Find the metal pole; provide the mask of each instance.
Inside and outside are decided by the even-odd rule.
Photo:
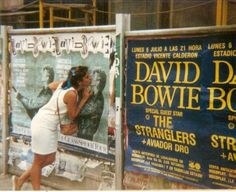
[[[48,28],[38,29],[14,29],[9,31],[9,34],[12,35],[34,35],[52,33],[79,33],[96,32],[115,32],[115,25],[108,25],[104,26],[92,26],[74,27],[56,28],[51,28],[53,29]]]
[[[234,31],[236,30],[236,25],[229,25],[225,26],[219,26],[201,27],[192,27],[169,29],[165,29],[147,30],[143,30],[129,31],[125,32],[125,37],[131,38],[132,37],[137,37],[156,36],[173,36],[186,35],[205,34],[225,32]]]
[[[3,148],[2,152],[3,162],[2,168],[3,166],[3,175],[6,175],[8,171],[8,153],[9,143],[7,139],[9,135],[9,130],[8,117],[9,113],[8,108],[8,90],[9,86],[8,82],[9,76],[9,66],[8,47],[8,32],[7,26],[1,26],[1,37],[3,41],[2,48],[3,46],[2,55],[2,70],[3,90],[3,96],[2,115],[2,144]]]
[[[124,80],[123,82],[125,59],[125,46],[124,35],[125,31],[131,30],[130,29],[130,15],[126,14],[117,14],[116,17],[116,57],[117,63],[116,61],[116,66],[118,73],[116,73],[116,82],[115,86],[116,94],[116,101],[115,99],[116,105],[116,141],[115,168],[115,186],[117,190],[122,190],[123,186],[122,180],[123,182],[124,160],[124,137],[122,125],[123,123],[122,115],[123,111],[123,96]]]
[[[162,7],[161,9],[162,3],[161,5],[161,0],[157,0],[157,9],[156,9],[158,13],[157,12],[156,19],[156,28],[159,28],[157,29],[161,28],[161,19],[160,19],[162,15],[161,16],[161,12],[160,14]]]
[[[223,0],[222,11],[222,25],[227,25],[228,13],[228,0]]]
[[[40,28],[43,28],[44,27],[44,23],[43,19],[44,15],[43,4],[43,0],[39,0],[39,20]]]
[[[174,14],[173,9],[174,11],[174,0],[171,0],[170,3],[170,7],[169,20],[169,28],[173,28],[173,24]]]
[[[112,10],[112,1],[110,0],[108,2],[108,23],[110,26],[112,19],[111,21],[112,16],[111,12],[115,10]]]
[[[94,0],[92,1],[93,7],[93,23],[91,24],[96,25],[96,0]]]
[[[217,0],[216,9],[216,25],[221,25],[222,23],[222,0]]]
[[[49,8],[50,22],[50,28],[53,28],[54,26],[54,8],[52,7]]]

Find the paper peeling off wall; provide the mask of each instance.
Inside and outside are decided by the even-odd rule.
[[[43,178],[42,183],[62,190],[115,190],[115,167],[114,163],[98,159],[81,156],[73,154],[63,151],[57,151],[56,157],[56,161],[52,164],[44,168],[42,171]],[[31,151],[30,144],[20,139],[15,140],[11,139],[8,153],[9,157],[8,163],[10,166],[10,170],[16,170],[16,174],[18,175],[31,166],[33,159],[33,154]]]

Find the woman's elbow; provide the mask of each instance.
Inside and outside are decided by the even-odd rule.
[[[53,91],[55,91],[60,83],[65,82],[63,81],[54,81],[48,84],[48,88],[52,90]]]

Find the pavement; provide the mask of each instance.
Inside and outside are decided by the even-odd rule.
[[[12,190],[11,185],[11,175],[2,175],[1,173],[0,177],[1,183],[0,188],[1,192],[3,190],[9,190],[7,191]]]
[[[10,174],[3,175],[2,164],[2,159],[0,156],[0,191],[12,191],[12,175]],[[31,191],[33,190],[30,182],[26,182],[22,187],[21,191]],[[42,185],[41,186],[41,190],[44,191],[45,191],[55,190],[53,191],[57,190],[50,187]]]
[[[12,175],[8,174],[9,175],[2,175],[1,173],[0,178],[1,183],[0,186],[0,191],[12,191]],[[30,182],[26,182],[23,186],[21,190],[24,191],[29,191],[33,190]],[[54,189],[53,188],[42,185],[41,186],[41,190],[43,191],[45,191],[56,190]]]

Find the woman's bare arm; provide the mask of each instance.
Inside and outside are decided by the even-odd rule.
[[[60,83],[64,82],[64,80],[60,80],[62,81],[55,81],[49,84],[48,87],[50,89],[53,91],[55,91]]]
[[[83,91],[83,96],[79,104],[77,102],[77,95],[76,91],[70,90],[72,91],[69,91],[65,94],[64,99],[63,98],[65,104],[67,104],[68,115],[70,119],[74,120],[79,114],[80,114],[81,110],[87,101],[88,99],[91,95],[91,94],[87,89]]]

